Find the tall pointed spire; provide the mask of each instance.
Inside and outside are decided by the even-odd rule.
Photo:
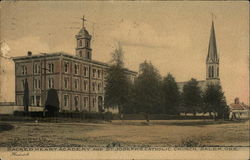
[[[212,23],[210,36],[208,50],[208,54],[206,60],[206,67],[207,69],[206,74],[206,78],[210,84],[210,82],[214,83],[218,83],[220,82],[219,73],[219,57],[217,51],[216,39],[215,34],[214,23],[212,19]]]
[[[219,58],[217,52],[216,38],[215,35],[214,22],[212,21],[211,31],[210,33],[210,37],[208,51],[207,60],[206,58],[207,63],[211,63],[215,62],[217,63],[219,62]]]

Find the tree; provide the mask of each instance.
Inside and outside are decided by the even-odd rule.
[[[140,64],[139,71],[139,75],[136,81],[135,82],[135,103],[136,111],[137,113],[142,112],[149,114],[152,113],[162,113],[162,101],[161,82],[161,77],[157,70],[150,62],[144,61],[144,63]]]
[[[56,89],[49,89],[48,92],[46,101],[45,105],[45,109],[49,112],[49,116],[52,116],[53,117],[55,112],[58,112],[59,110],[59,100],[58,96],[57,91]]]
[[[163,89],[164,105],[164,109],[165,113],[170,114],[176,114],[178,113],[178,109],[180,102],[180,92],[179,92],[177,84],[174,77],[169,73],[168,74],[163,80],[162,89]]]
[[[212,84],[208,84],[206,89],[203,95],[203,100],[205,105],[204,112],[208,112],[211,113],[211,112],[215,113],[215,116],[217,113],[217,118],[222,118],[224,114],[225,115],[228,113],[226,113],[228,109],[226,103],[225,97],[220,84],[216,84],[210,83]],[[224,117],[225,119],[225,116]]]
[[[112,64],[110,68],[107,71],[107,76],[105,82],[106,82],[105,91],[105,106],[112,107],[118,106],[119,112],[120,113],[122,113],[124,108],[128,102],[128,97],[130,86],[130,82],[127,76],[124,68],[123,55],[123,51],[120,45],[118,45],[118,47],[115,51],[111,53],[112,55],[112,61],[111,59]]]
[[[23,102],[24,110],[25,112],[29,112],[29,90],[28,83],[27,79],[25,79],[24,90]]]
[[[183,93],[182,95],[184,106],[187,112],[192,113],[195,115],[197,111],[198,112],[201,111],[202,101],[201,90],[196,79],[193,78],[185,84],[183,88]]]

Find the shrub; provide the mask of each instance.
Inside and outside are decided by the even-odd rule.
[[[105,112],[104,115],[104,120],[108,122],[111,122],[113,119],[113,114],[110,112]]]

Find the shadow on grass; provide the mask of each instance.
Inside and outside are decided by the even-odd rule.
[[[166,125],[183,126],[197,126],[201,127],[203,126],[210,125],[227,124],[231,124],[240,123],[248,121],[249,120],[239,120],[235,121],[225,120],[215,120],[217,121],[212,120],[208,120],[192,121],[188,121],[182,120],[184,121],[178,121],[170,122],[172,121],[167,122],[169,121],[163,122],[152,122],[153,124],[162,125]]]
[[[7,131],[8,131],[14,128],[14,126],[6,123],[0,123],[0,132]]]
[[[244,123],[245,122],[250,120],[237,120],[233,121],[227,120],[192,120],[175,120],[157,121],[153,120],[149,122],[137,121],[133,121],[115,122],[111,124],[116,125],[126,125],[143,126],[161,125],[172,126],[194,126],[203,127],[207,125],[211,125],[226,124]]]

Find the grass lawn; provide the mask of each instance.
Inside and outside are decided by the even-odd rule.
[[[111,123],[105,122],[87,123],[52,123],[18,122],[0,122],[0,146],[3,147],[11,146],[22,147],[69,146],[75,147],[82,146],[142,146],[202,146],[249,146],[249,121],[224,121],[202,120],[151,120],[148,125],[145,121],[137,120],[126,120],[124,121],[116,120]]]

